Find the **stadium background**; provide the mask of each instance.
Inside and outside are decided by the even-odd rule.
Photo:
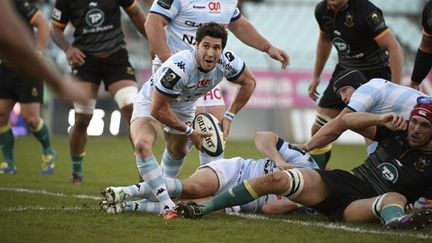
[[[271,130],[276,132],[292,142],[303,142],[309,137],[311,125],[314,119],[314,109],[315,105],[307,95],[307,91],[314,63],[316,45],[319,32],[318,26],[314,17],[314,8],[318,0],[242,0],[240,4],[242,12],[265,37],[275,45],[287,51],[290,56],[290,66],[285,70],[281,70],[278,62],[272,60],[267,55],[245,45],[230,33],[227,48],[233,50],[241,56],[257,77],[257,87],[250,101],[237,117],[230,134],[230,139],[237,140],[249,139],[255,130]],[[396,36],[404,50],[405,61],[403,83],[409,82],[415,56],[421,37],[422,32],[420,21],[424,0],[370,0],[383,10],[386,22]],[[127,132],[126,123],[120,115],[108,93],[101,87],[97,108],[88,131],[91,136],[99,136],[103,135],[114,136],[125,136]],[[140,85],[150,77],[151,60],[146,40],[141,37],[123,11],[123,27],[132,64],[136,68],[137,79]],[[70,104],[62,102],[51,95],[46,97],[45,101],[44,118],[48,121],[54,134],[66,134],[73,123],[73,114]],[[55,45],[51,42],[46,53],[64,73],[70,72],[64,53]],[[338,59],[334,47],[332,53],[325,67],[319,90],[323,90]],[[362,143],[362,139],[357,134],[347,132],[337,142],[344,143]],[[38,3],[43,13],[49,19],[54,0],[43,0]],[[228,105],[236,89],[227,82],[223,82],[223,94]],[[432,83],[428,80],[422,83],[422,90],[429,94],[432,92]],[[143,9],[148,12],[150,0],[138,0]],[[71,40],[72,29],[68,28],[66,32]]]

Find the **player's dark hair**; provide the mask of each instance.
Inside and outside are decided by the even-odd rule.
[[[356,89],[368,81],[367,79],[360,71],[356,70],[347,70],[340,72],[335,78],[335,83],[334,81],[333,88],[335,93],[338,94],[339,89],[346,86],[350,86]]]
[[[196,33],[196,39],[197,43],[201,42],[204,38],[206,36],[208,36],[214,38],[218,38],[222,39],[222,48],[225,48],[227,41],[227,39],[228,35],[226,30],[220,25],[214,22],[210,22],[208,23],[202,24],[198,29]]]

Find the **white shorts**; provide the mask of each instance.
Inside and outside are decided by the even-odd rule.
[[[205,165],[199,167],[198,170],[202,168],[208,167],[212,169],[217,174],[219,182],[219,186],[218,191],[214,194],[218,194],[222,192],[226,191],[235,186],[252,177],[263,175],[265,173],[253,175],[244,170],[251,167],[247,164],[255,161],[250,160],[246,160],[240,157],[236,157],[229,159],[224,159],[213,161]],[[273,194],[269,194],[261,197],[256,200],[240,206],[240,211],[243,212],[253,213],[257,213],[261,212],[263,205],[270,201],[276,200],[277,196]],[[231,209],[227,211],[233,211],[232,207]]]
[[[131,122],[138,118],[148,117],[157,120],[151,116],[151,100],[140,94],[135,96],[133,106],[133,110],[131,118]],[[172,108],[172,110],[178,118],[181,121],[188,126],[191,126],[194,118],[196,109],[194,105],[190,105],[192,106],[181,108],[183,109],[178,109]],[[176,134],[184,134],[184,131],[179,131],[175,129],[169,127],[162,124],[164,131],[169,133]]]
[[[200,166],[198,169],[209,167],[216,173],[219,181],[219,186],[218,190],[215,194],[225,191],[241,182],[242,182],[241,173],[242,169],[244,168],[244,164],[245,160],[240,157],[235,157],[228,159],[222,159],[213,161],[205,165]]]

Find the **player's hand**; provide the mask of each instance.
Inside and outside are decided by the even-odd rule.
[[[187,136],[195,146],[198,149],[196,150],[202,151],[202,138],[204,137],[208,137],[212,135],[212,133],[210,132],[202,132],[197,130],[193,130],[193,132],[189,135]]]
[[[225,141],[229,134],[229,132],[232,122],[233,121],[225,117],[224,116],[221,122],[221,126],[223,133],[223,137],[224,141]]]
[[[301,150],[305,152],[305,153],[309,152],[309,149],[307,145],[306,144],[306,143],[302,144],[292,144],[292,146]]]
[[[282,161],[275,161],[277,167],[282,170],[286,170],[294,168],[295,167],[291,164],[286,163],[288,162]]]
[[[273,46],[272,46],[268,49],[267,53],[270,57],[281,62],[282,66],[281,65],[282,69],[285,69],[289,64],[289,58],[288,54],[284,51],[280,49]]]
[[[84,64],[85,62],[85,54],[79,49],[75,47],[71,46],[70,45],[66,51],[66,55],[68,62],[69,65],[74,68],[78,67]]]
[[[320,94],[317,92],[317,88],[319,84],[319,79],[315,78],[313,78],[309,86],[308,87],[308,94],[310,98],[314,101],[316,101],[318,98]]]
[[[407,120],[406,122],[403,116],[400,116],[394,113],[386,113],[388,114],[383,114],[381,117],[381,119],[386,127],[391,130],[395,131],[406,130],[407,128]]]

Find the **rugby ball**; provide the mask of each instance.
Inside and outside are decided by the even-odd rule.
[[[223,153],[225,144],[223,138],[223,133],[219,125],[219,121],[214,116],[209,113],[203,112],[196,115],[191,126],[195,129],[202,132],[211,132],[212,134],[211,136],[202,138],[202,148],[204,152],[211,156],[218,156]]]

